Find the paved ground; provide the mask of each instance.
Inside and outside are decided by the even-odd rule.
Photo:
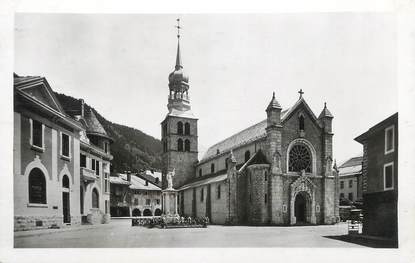
[[[231,226],[211,226],[207,228],[189,229],[150,229],[142,227],[131,227],[130,220],[114,220],[108,225],[72,227],[72,229],[24,231],[15,233],[14,244],[15,248],[31,248],[35,247],[46,248],[73,247],[79,248],[100,247],[111,247],[115,248],[132,247],[363,247],[356,244],[346,242],[327,237],[347,234],[347,225],[343,223],[335,225],[325,226],[267,227]]]

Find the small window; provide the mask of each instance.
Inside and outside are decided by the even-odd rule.
[[[80,154],[80,167],[84,167],[84,168],[88,167],[86,165],[86,155],[82,154]]]
[[[228,167],[229,158],[226,158],[225,161],[225,167],[227,171]]]
[[[95,172],[96,166],[96,160],[92,158],[91,161],[91,170],[94,170]]]
[[[340,189],[344,189],[344,181],[340,181]]]
[[[299,117],[299,128],[300,130],[304,130],[304,117],[305,116],[301,115]]]
[[[36,168],[35,168],[30,172],[29,177],[29,203],[46,204],[46,182],[45,177],[43,173],[40,169]]]
[[[139,203],[137,198],[135,198],[134,201],[134,205],[138,205]]]
[[[69,144],[70,146],[69,139],[70,139],[68,135],[64,133],[61,133],[61,152],[62,156],[69,157],[70,157],[70,151]]]
[[[201,189],[201,194],[200,201],[203,202],[204,200],[204,188]]]
[[[218,148],[216,151],[217,156],[218,155],[220,154],[220,150]]]
[[[199,169],[199,177],[203,176],[202,175],[202,169]]]
[[[217,189],[217,199],[220,199],[221,197],[221,186],[222,185],[218,184]]]
[[[340,193],[340,198],[344,198],[344,193]]]
[[[151,200],[150,199],[146,199],[146,205],[150,205],[151,204]]]
[[[349,188],[352,188],[353,186],[353,180],[349,180]]]
[[[177,142],[177,150],[179,151],[183,151],[183,140],[182,139],[178,139]]]
[[[348,200],[353,201],[353,193],[349,193],[348,196]]]
[[[387,154],[393,152],[394,152],[394,126],[391,126],[385,129],[385,154]]]
[[[264,202],[266,205],[267,201],[267,194],[265,194],[264,197]]]
[[[190,135],[190,124],[189,123],[185,123],[185,135]]]
[[[104,142],[104,152],[107,153],[108,153],[108,142]]]
[[[160,205],[160,199],[156,199],[156,204],[159,205]]]
[[[181,135],[183,134],[183,123],[179,121],[177,124],[177,133]]]
[[[109,211],[108,206],[108,200],[105,200],[105,213],[108,214],[108,209]]]
[[[41,148],[43,148],[43,126],[41,122],[35,120],[31,120],[32,128],[32,145]]]
[[[96,170],[96,175],[99,176],[100,174],[100,169],[99,162],[100,161],[96,160],[96,167],[95,172]]]
[[[384,165],[384,190],[390,190],[394,188],[394,180],[393,175],[394,177],[394,170],[393,172],[394,166],[394,164],[393,163],[389,163]]]
[[[104,191],[107,192],[108,192],[108,174],[106,173],[104,173]]]
[[[69,179],[67,175],[64,175],[62,181],[62,187],[65,188],[69,188],[70,186]]]
[[[250,151],[249,150],[245,152],[245,162],[247,162],[250,158]]]
[[[96,188],[94,188],[92,192],[92,208],[99,208],[99,196],[98,192]]]
[[[212,162],[211,167],[211,173],[214,173],[215,171],[215,166]]]
[[[266,182],[268,178],[268,174],[266,170],[265,172],[265,180]]]

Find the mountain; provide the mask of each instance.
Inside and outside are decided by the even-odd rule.
[[[85,110],[92,109],[100,122],[105,129],[109,136],[113,138],[114,142],[111,146],[111,153],[114,157],[112,164],[113,172],[123,172],[127,170],[134,172],[145,169],[150,169],[161,170],[161,163],[162,145],[160,140],[148,135],[137,129],[111,122],[105,118],[91,106],[85,103]],[[67,114],[72,116],[80,114],[80,100],[64,94],[54,92]]]

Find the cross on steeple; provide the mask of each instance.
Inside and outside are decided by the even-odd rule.
[[[177,32],[177,38],[180,38],[180,30],[182,27],[180,25],[180,19],[178,18],[176,19],[177,23],[177,26],[174,27],[176,27],[178,31]]]
[[[302,96],[304,93],[301,88],[298,92],[300,94],[300,98],[301,100]]]

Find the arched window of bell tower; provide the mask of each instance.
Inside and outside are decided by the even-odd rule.
[[[186,122],[185,125],[185,135],[190,135],[190,124]]]
[[[177,150],[179,151],[183,151],[183,140],[182,139],[178,139],[177,142]]]
[[[181,135],[183,134],[183,124],[180,120],[177,124],[177,133]]]

